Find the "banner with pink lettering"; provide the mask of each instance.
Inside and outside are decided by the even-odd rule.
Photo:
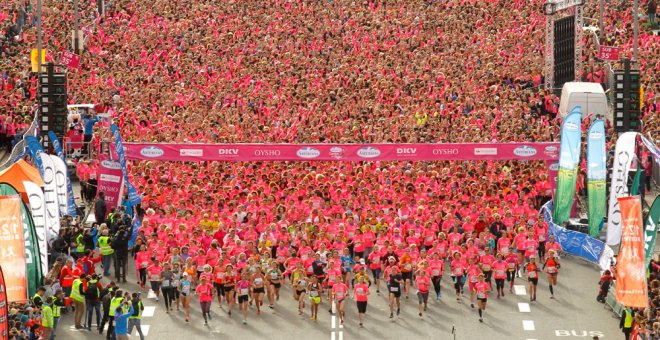
[[[555,189],[556,189],[557,181],[559,166],[559,162],[557,161],[546,161],[547,168],[548,172],[548,180],[550,184],[550,188],[552,195],[552,197],[554,197]]]
[[[97,179],[98,177],[98,192],[104,192],[107,209],[108,212],[113,211],[114,208],[121,204],[122,193],[123,175],[121,164],[119,162],[111,160],[107,155],[101,155],[99,161]]]
[[[430,161],[453,160],[534,160],[557,161],[559,152],[559,143],[509,143],[427,144],[170,144],[124,143],[127,159],[138,160],[182,161],[327,161]]]

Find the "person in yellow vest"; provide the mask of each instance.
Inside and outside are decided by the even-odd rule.
[[[42,308],[42,319],[41,323],[43,330],[42,335],[42,339],[50,339],[53,333],[54,321],[53,311],[50,305],[51,302],[50,299],[47,301],[43,301]]]
[[[102,236],[99,237],[97,242],[99,247],[101,251],[102,258],[103,272],[103,276],[110,277],[110,267],[114,262],[114,251],[111,246],[111,238],[110,240],[108,229],[104,229],[102,232]]]
[[[634,315],[633,310],[629,307],[627,307],[623,309],[623,310],[619,326],[624,334],[625,338],[625,340],[629,340],[630,338],[633,327]]]
[[[84,232],[80,232],[76,238],[75,243],[76,241],[76,258],[81,258],[85,255]]]
[[[83,285],[83,279],[85,275],[83,273],[77,278],[73,281],[71,294],[70,297],[73,301],[75,310],[74,319],[75,329],[83,329],[82,320],[84,314],[85,302],[82,291]]]
[[[56,336],[56,332],[61,315],[61,308],[66,306],[65,302],[64,297],[62,290],[57,290],[54,295],[50,297],[51,301],[50,305],[53,312],[53,319],[54,321],[51,336],[49,340],[54,340]]]
[[[128,324],[128,334],[131,334],[134,327],[136,328],[141,340],[144,340],[144,336],[141,327],[141,317],[144,307],[140,298],[140,293],[133,293],[131,302],[134,310],[133,314],[129,317]]]
[[[46,288],[42,286],[43,287],[39,287],[35,295],[32,297],[31,302],[33,305],[41,309],[44,302],[44,298],[43,298],[46,292]]]
[[[114,323],[115,319],[115,315],[117,308],[121,306],[124,299],[123,293],[121,290],[117,290],[115,296],[110,302],[109,317],[110,315],[108,326],[107,334],[110,339],[115,339],[115,335],[114,331],[115,325]]]

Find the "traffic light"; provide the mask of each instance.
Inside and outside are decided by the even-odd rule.
[[[62,72],[55,72],[55,64],[47,64],[47,73],[41,75],[40,84],[41,132],[42,136],[47,136],[48,132],[52,131],[60,137],[65,136],[67,125],[67,74]],[[44,137],[44,142],[48,139]]]

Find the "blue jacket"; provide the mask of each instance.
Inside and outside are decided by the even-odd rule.
[[[132,306],[130,306],[129,310],[125,312],[119,313],[115,313],[115,334],[118,335],[127,335],[128,333],[128,321],[129,317],[133,314],[134,310]]]

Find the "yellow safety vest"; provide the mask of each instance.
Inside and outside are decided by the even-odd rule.
[[[98,238],[98,243],[101,250],[101,253],[103,256],[112,255],[114,252],[109,243],[109,237],[107,236],[102,236]]]
[[[123,297],[116,297],[111,300],[110,307],[109,316],[114,317],[115,315],[115,311],[121,304],[123,300]]]
[[[72,289],[70,296],[74,301],[80,302],[84,302],[84,299],[80,292],[80,285],[82,284],[82,280],[78,279],[73,280]]]
[[[54,326],[53,313],[51,307],[47,305],[44,305],[43,310],[42,322],[42,326],[45,328],[51,328]]]
[[[141,319],[142,312],[143,306],[141,301],[138,301],[138,305],[137,303],[138,308],[138,312],[137,316],[131,316],[128,318],[133,319]]]
[[[54,318],[59,318],[61,315],[61,307],[56,305],[54,302],[51,308],[52,308],[53,314],[52,314]]]
[[[624,328],[631,328],[633,323],[634,318],[633,320],[632,312],[628,310],[630,309],[625,308],[624,311],[625,315],[624,324]]]
[[[76,250],[77,253],[84,253],[85,251],[85,246],[83,240],[83,235],[81,234],[76,237],[76,241],[77,245]]]

